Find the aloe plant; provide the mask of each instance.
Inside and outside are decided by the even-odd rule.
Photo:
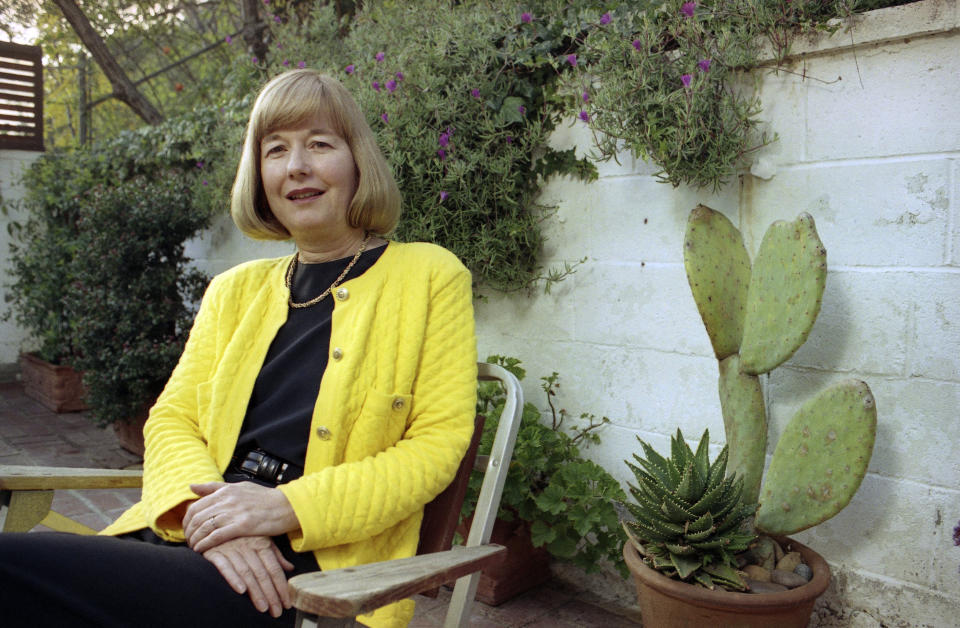
[[[623,504],[635,520],[622,522],[629,538],[648,564],[669,576],[696,583],[712,589],[719,585],[729,589],[746,590],[746,583],[736,568],[735,554],[746,549],[756,536],[743,528],[743,523],[756,511],[756,505],[742,503],[743,479],[736,477],[726,477],[728,451],[726,446],[711,464],[708,457],[709,432],[705,431],[694,454],[679,429],[671,441],[671,458],[665,458],[638,437],[646,457],[633,456],[637,464],[627,463],[636,478],[636,484],[630,484],[629,489],[635,501]]]

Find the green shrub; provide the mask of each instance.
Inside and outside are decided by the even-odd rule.
[[[580,446],[600,443],[596,429],[610,421],[605,417],[599,420],[588,414],[582,415],[580,424],[564,430],[565,411],[555,409],[553,398],[559,385],[559,376],[555,372],[541,380],[551,414],[551,424],[545,424],[540,411],[530,401],[524,405],[521,424],[503,491],[498,517],[507,521],[517,518],[529,522],[533,546],[546,548],[553,556],[591,572],[600,568],[604,561],[615,566],[625,577],[627,573],[620,556],[623,538],[614,502],[622,502],[626,496],[617,481],[602,467],[582,456]],[[478,413],[486,417],[479,453],[484,456],[490,453],[506,397],[497,382],[482,382],[478,389]],[[479,474],[473,474],[462,514],[468,517],[474,510],[482,479]],[[487,362],[499,364],[522,380],[525,374],[518,359],[494,355],[487,358]]]

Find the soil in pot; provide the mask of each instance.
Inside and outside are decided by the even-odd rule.
[[[807,584],[786,591],[771,593],[742,593],[708,589],[669,578],[647,566],[631,543],[625,543],[623,554],[636,584],[639,604],[644,625],[660,628],[701,628],[705,626],[725,628],[807,628],[815,601],[829,585],[830,572],[826,561],[811,549],[791,539],[777,539],[785,549],[798,552],[814,574]]]

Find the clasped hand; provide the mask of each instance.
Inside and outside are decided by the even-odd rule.
[[[201,498],[188,506],[182,524],[188,546],[200,553],[215,566],[231,587],[239,594],[247,593],[256,608],[261,612],[269,611],[272,616],[278,617],[291,603],[284,572],[294,568],[285,558],[270,537],[288,532],[299,525],[291,505],[281,491],[248,482],[234,483],[211,482],[190,487]]]

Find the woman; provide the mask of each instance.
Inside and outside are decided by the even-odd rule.
[[[339,82],[311,70],[293,70],[270,80],[254,103],[232,196],[232,215],[240,230],[257,239],[293,239],[298,252],[285,258],[248,262],[216,277],[208,287],[183,354],[144,429],[146,447],[142,499],[102,533],[119,539],[48,534],[0,536],[0,608],[27,607],[30,626],[71,618],[69,625],[197,625],[252,626],[293,625],[286,579],[288,575],[414,555],[423,507],[451,481],[472,433],[476,378],[470,273],[449,253],[434,245],[387,242],[400,210],[399,191],[355,102]],[[409,599],[357,619],[371,626],[405,626],[414,606]]]

